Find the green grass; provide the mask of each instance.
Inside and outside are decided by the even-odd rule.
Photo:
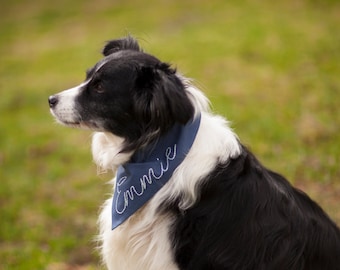
[[[0,190],[0,269],[81,269],[98,269],[100,264],[93,239],[97,231],[96,220],[100,205],[110,191],[105,183],[112,175],[96,175],[96,167],[92,163],[90,152],[91,135],[88,131],[73,130],[56,125],[49,113],[47,96],[77,84],[84,79],[84,71],[100,58],[100,50],[106,40],[131,33],[139,39],[145,50],[174,65],[188,77],[192,77],[211,99],[214,110],[228,118],[242,141],[251,147],[264,164],[286,175],[293,183],[308,191],[340,225],[340,166],[340,112],[339,108],[340,86],[340,34],[340,4],[336,1],[307,0],[295,1],[225,1],[221,0],[211,1],[104,1],[36,1],[3,1],[0,13],[0,177],[1,181]]]

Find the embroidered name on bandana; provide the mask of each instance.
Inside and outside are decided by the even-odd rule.
[[[133,156],[130,162],[120,166],[117,171],[116,184],[112,205],[112,230],[119,226],[155,195],[167,182],[171,177],[176,168],[180,165],[188,153],[194,141],[200,125],[200,115],[185,125],[176,124],[163,136],[154,144],[148,148],[141,151],[136,152]]]

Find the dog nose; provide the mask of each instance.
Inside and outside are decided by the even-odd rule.
[[[53,95],[51,96],[50,96],[48,100],[50,108],[51,108],[55,107],[58,102],[58,100],[57,96]]]

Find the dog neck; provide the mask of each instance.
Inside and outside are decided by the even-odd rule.
[[[200,124],[200,115],[192,121],[185,125],[176,124],[164,135],[152,144],[134,153],[129,162],[119,166],[117,172],[116,185],[113,199],[112,212],[112,230],[121,224],[139,209],[159,191],[168,181],[177,167],[182,163],[189,151],[196,137]]]

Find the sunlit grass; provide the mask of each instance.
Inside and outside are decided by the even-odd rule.
[[[291,181],[308,192],[340,223],[339,199],[340,185],[340,114],[339,107],[340,85],[340,37],[337,33],[340,22],[340,5],[335,1],[217,1],[114,1],[44,1],[32,2],[17,0],[4,3],[0,12],[0,52],[1,56],[0,75],[0,204],[1,214],[0,237],[0,269],[67,269],[71,266],[81,265],[86,269],[98,268],[99,262],[93,239],[96,233],[96,219],[101,202],[107,197],[110,188],[104,184],[110,175],[97,176],[90,154],[91,133],[62,127],[56,124],[50,115],[47,103],[48,96],[79,83],[84,78],[85,70],[101,57],[100,50],[106,40],[130,33],[137,37],[145,50],[174,65],[185,75],[193,78],[211,99],[213,110],[227,117],[242,141],[254,151],[263,163],[289,177]]]

